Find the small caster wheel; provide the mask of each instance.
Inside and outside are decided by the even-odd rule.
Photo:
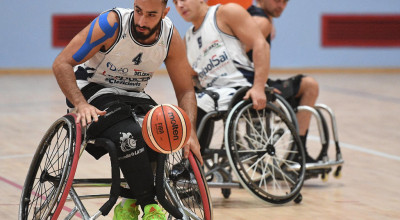
[[[338,166],[334,174],[334,177],[338,179],[340,179],[342,176],[341,168],[343,167],[339,166]]]
[[[322,173],[321,176],[321,178],[323,182],[327,182],[328,180],[328,175],[326,173]]]
[[[298,195],[294,200],[295,203],[297,204],[301,203],[302,199],[302,196],[300,192]]]
[[[230,197],[231,193],[231,189],[229,188],[222,188],[221,191],[223,195],[224,198],[227,199]]]

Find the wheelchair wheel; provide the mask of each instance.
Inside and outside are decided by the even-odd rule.
[[[52,124],[41,141],[32,160],[23,188],[20,202],[19,213],[19,219],[57,219],[63,207],[73,180],[79,156],[81,137],[81,133],[80,126],[75,124],[75,116],[71,115],[65,115]]]
[[[191,152],[188,159],[184,159],[181,152],[176,152],[167,156],[165,167],[166,174],[165,181],[166,197],[176,208],[177,206],[179,210],[183,215],[183,219],[195,219],[199,220],[201,219],[212,220],[212,209],[211,198],[206,180],[202,169],[198,160],[197,160]],[[176,219],[173,215],[169,214],[167,219]]]
[[[294,199],[298,196],[304,181],[305,171],[305,154],[296,129],[286,116],[275,106],[270,101],[265,109],[257,111],[252,108],[252,103],[248,101],[241,101],[232,108],[227,118],[227,125],[225,128],[225,136],[226,152],[232,168],[243,187],[262,200],[272,203],[279,204],[288,202]]]

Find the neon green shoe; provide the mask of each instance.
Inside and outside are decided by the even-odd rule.
[[[165,213],[162,208],[158,207],[160,206],[156,204],[148,204],[150,205],[146,205],[144,209],[144,213],[143,220],[166,220]]]
[[[136,204],[136,200],[134,199],[126,199],[123,207],[122,208],[121,203],[115,206],[113,220],[138,220],[138,215],[139,217],[140,212],[137,205]]]

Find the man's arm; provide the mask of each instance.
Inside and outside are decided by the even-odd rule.
[[[244,44],[245,48],[252,49],[253,51],[253,60],[255,68],[255,74],[253,86],[248,92],[244,99],[251,98],[253,102],[253,107],[256,109],[262,109],[266,107],[265,85],[268,78],[270,63],[270,53],[269,46],[265,40],[260,30],[248,12],[242,7],[236,4],[232,4],[221,5],[217,12],[217,23],[219,28],[226,33],[235,36]]]
[[[98,120],[98,115],[104,115],[105,112],[99,110],[93,106],[89,105],[82,94],[77,85],[73,67],[76,65],[84,62],[90,58],[102,48],[109,48],[116,39],[118,31],[118,25],[114,25],[119,21],[118,16],[113,12],[102,14],[75,36],[65,48],[56,58],[53,64],[53,71],[60,88],[69,101],[75,106],[77,113],[77,121],[82,123],[82,126],[91,123],[93,117],[94,122]]]
[[[193,152],[203,165],[203,161],[200,152],[200,146],[197,138],[196,129],[197,109],[197,105],[192,80],[192,75],[194,71],[190,66],[187,59],[186,54],[185,47],[183,41],[180,36],[177,30],[174,27],[174,30],[169,49],[168,57],[165,61],[166,67],[174,88],[178,104],[188,115],[192,125],[191,128],[191,136],[187,146],[185,146],[184,153],[185,157],[187,157],[189,153],[189,148]]]
[[[273,25],[271,20],[265,17],[259,16],[252,16],[253,19],[257,26],[266,40],[267,36],[271,34],[272,32]]]

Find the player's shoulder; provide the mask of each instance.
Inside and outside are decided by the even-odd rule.
[[[221,25],[220,28],[223,27],[223,23],[224,24],[230,27],[234,26],[238,23],[251,18],[250,14],[242,6],[235,3],[228,3],[223,5],[222,6],[221,4],[216,13],[216,18]]]
[[[234,20],[244,18],[242,17],[249,16],[248,12],[243,7],[238,4],[234,3],[226,3],[228,4],[220,5],[217,12],[218,16],[221,15],[222,15],[222,17],[228,21],[232,19]]]
[[[132,16],[133,10],[134,9],[128,8],[113,8],[109,10],[102,13],[106,13],[109,12],[108,17],[109,21],[111,19],[117,21],[121,18]]]
[[[220,11],[226,13],[234,14],[236,12],[242,12],[246,10],[243,7],[238,4],[234,3],[228,3],[226,4],[220,5],[218,9]]]

